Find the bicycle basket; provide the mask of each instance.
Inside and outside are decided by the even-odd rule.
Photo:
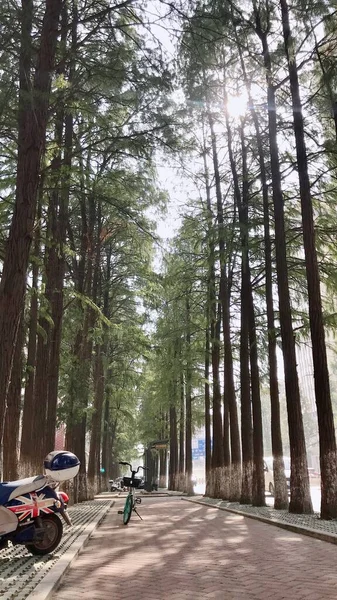
[[[137,479],[137,478],[132,479],[131,477],[124,477],[123,480],[124,486],[127,487],[131,487],[138,488],[141,482],[141,479]]]

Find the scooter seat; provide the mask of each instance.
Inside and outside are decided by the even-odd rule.
[[[46,485],[48,479],[43,475],[33,477],[9,482],[4,482],[0,483],[0,505],[3,505],[8,502],[21,495],[38,490]]]

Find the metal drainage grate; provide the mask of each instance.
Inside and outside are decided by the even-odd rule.
[[[69,508],[69,513],[73,524],[70,528],[63,522],[64,533],[60,544],[54,553],[43,557],[32,556],[23,546],[15,546],[9,545],[8,549],[0,551],[0,596],[1,600],[24,600],[34,589],[52,567],[56,564],[58,560],[69,548],[76,539],[80,536],[87,525],[94,519],[105,516],[111,505],[111,500],[96,500],[94,501],[84,502]]]

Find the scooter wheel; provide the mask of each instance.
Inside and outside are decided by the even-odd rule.
[[[63,531],[63,527],[62,523],[60,519],[57,515],[53,514],[50,514],[42,516],[42,521],[44,529],[44,535],[42,539],[31,544],[26,545],[27,550],[34,555],[44,555],[48,554],[52,552],[56,549],[60,542],[62,537]]]

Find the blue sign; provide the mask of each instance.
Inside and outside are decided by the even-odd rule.
[[[199,439],[197,440],[198,446],[194,448],[192,448],[192,459],[196,459],[205,458],[206,454],[206,446],[205,439]],[[211,450],[213,446],[213,441],[211,438]]]
[[[192,449],[192,459],[197,459],[204,458],[205,456],[205,452],[200,450],[196,448],[197,449]]]

